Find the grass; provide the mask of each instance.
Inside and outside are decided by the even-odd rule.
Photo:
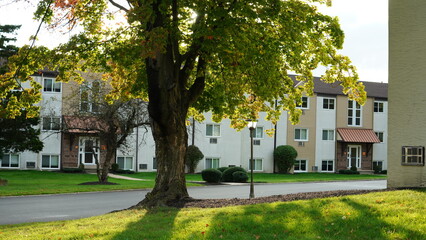
[[[208,209],[183,209],[165,208],[149,210],[131,210],[78,220],[0,226],[0,239],[161,239],[227,239],[231,240],[250,239],[354,239],[426,239],[426,206],[423,201],[426,197],[426,189],[421,190],[406,190],[374,193],[359,195],[288,202]]]
[[[122,190],[152,188],[154,184],[156,173],[152,172],[146,172],[126,175],[126,176],[143,179],[145,181],[134,181],[109,178],[109,182],[117,183],[120,185],[77,185],[81,183],[97,181],[96,175],[92,174],[85,174],[67,173],[40,171],[4,170],[0,170],[0,178],[9,180],[8,186],[0,186],[0,196],[8,196],[31,195],[68,193],[81,192]],[[257,173],[253,176],[256,182],[266,182],[270,183],[285,182],[329,181],[336,180],[351,180],[374,179],[385,179],[385,176],[369,175],[344,175],[336,174],[314,173],[295,174],[291,175],[287,174],[275,174]],[[201,174],[186,174],[187,186],[198,186],[190,181],[202,181]]]

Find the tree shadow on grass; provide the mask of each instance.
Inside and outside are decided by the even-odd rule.
[[[114,236],[112,239],[118,240],[129,239],[141,240],[148,239],[172,239],[175,219],[181,209],[173,208],[155,208],[153,209],[146,210],[146,213],[138,220],[127,225],[126,230]],[[134,214],[134,211],[129,211],[129,214]],[[144,211],[142,210],[133,210],[136,211]]]
[[[300,201],[288,203],[282,203],[255,205],[243,207],[240,211],[236,210],[235,214],[223,213],[219,213],[212,219],[209,230],[205,235],[205,239],[324,239],[426,239],[425,233],[420,230],[414,230],[408,227],[402,222],[391,223],[383,217],[383,213],[377,206],[361,204],[349,198],[343,198],[337,202],[327,199],[319,199],[308,201]],[[406,223],[412,222],[412,219],[405,219]]]

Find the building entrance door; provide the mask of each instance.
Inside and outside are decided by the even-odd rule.
[[[347,153],[347,157],[348,167],[349,168],[353,166],[356,166],[357,168],[361,168],[361,146],[359,145],[348,145]]]

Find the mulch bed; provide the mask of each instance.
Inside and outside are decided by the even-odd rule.
[[[365,193],[388,191],[390,190],[341,190],[339,191],[311,192],[307,193],[301,193],[282,195],[276,195],[272,196],[255,198],[251,199],[240,199],[236,198],[232,199],[191,199],[191,198],[179,201],[172,204],[171,207],[182,208],[217,208],[229,206],[248,205],[265,203],[280,202],[285,202],[299,200],[305,200],[318,198],[337,197],[350,195],[367,194]]]

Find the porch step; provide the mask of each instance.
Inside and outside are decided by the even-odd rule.
[[[373,175],[374,174],[374,170],[357,170],[361,173],[359,174],[369,175]]]

